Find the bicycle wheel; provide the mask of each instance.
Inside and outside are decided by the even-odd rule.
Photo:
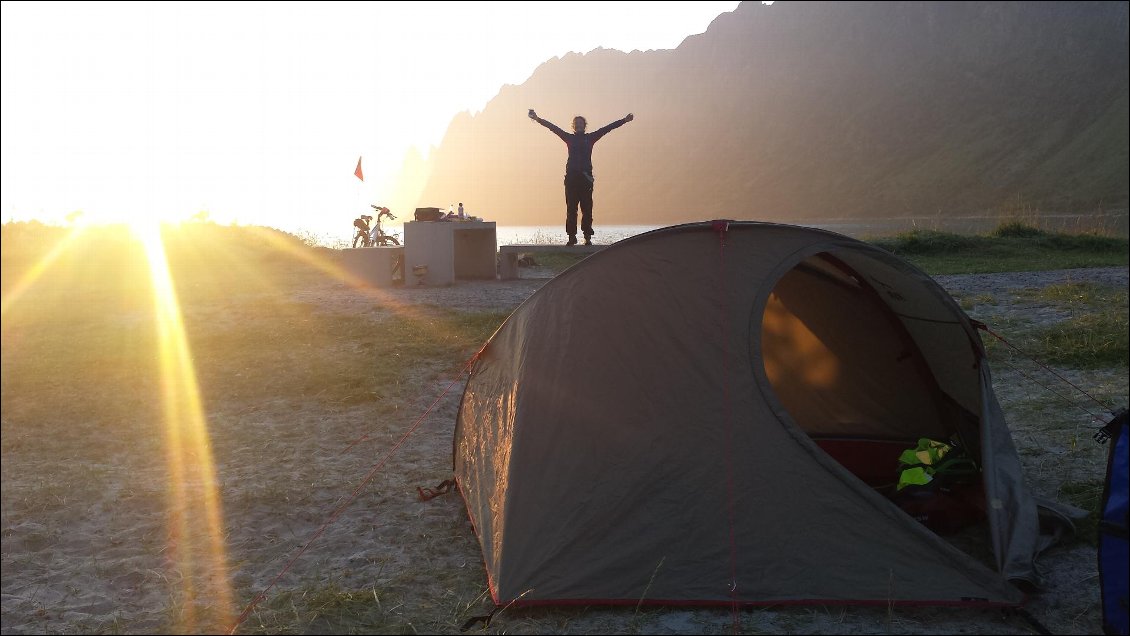
[[[397,238],[390,236],[384,236],[379,239],[380,244],[383,246],[388,246],[390,245],[395,246],[399,246],[400,244]]]
[[[364,236],[359,232],[354,238],[352,245],[353,248],[357,248],[360,241],[364,245]]]

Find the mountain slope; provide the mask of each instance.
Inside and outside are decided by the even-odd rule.
[[[480,114],[459,114],[426,162],[429,177],[422,193],[405,207],[463,202],[473,214],[510,224],[558,223],[564,218],[562,178],[567,150],[555,136],[525,117],[528,107],[567,130],[574,114],[585,114],[591,131],[632,111],[637,119],[603,138],[594,149],[596,223],[671,223],[717,217],[790,219],[974,213],[1020,203],[1044,210],[1126,207],[1128,195],[1128,30],[1126,2],[778,2],[770,6],[745,1],[735,11],[718,16],[705,33],[687,38],[677,49],[628,53],[601,49],[547,61],[521,86],[505,86]]]

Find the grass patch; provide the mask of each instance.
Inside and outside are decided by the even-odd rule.
[[[573,253],[563,252],[554,252],[538,253],[536,257],[537,264],[543,267],[547,267],[555,273],[559,273],[565,270],[579,262],[588,256],[588,254]]]
[[[79,566],[102,580],[147,580],[142,596],[165,585],[166,626],[134,612],[116,624],[85,622],[80,630],[182,632],[195,616],[200,633],[212,633],[231,621],[177,587],[185,571],[167,544],[172,518],[190,519],[179,542],[184,554],[203,555],[203,501],[212,492],[226,514],[219,528],[235,562],[256,576],[275,565],[259,558],[278,559],[289,543],[303,541],[333,503],[356,487],[358,476],[407,429],[419,401],[437,384],[450,380],[509,314],[501,311],[462,312],[444,307],[399,304],[380,295],[349,289],[325,252],[270,230],[199,225],[165,233],[165,253],[177,311],[160,313],[145,247],[124,228],[93,228],[76,240],[59,230],[4,232],[1,405],[3,410],[2,463],[6,548],[20,549],[29,567],[47,569],[67,534],[97,524],[98,536],[87,537],[89,564]],[[413,606],[425,594],[361,581],[355,572],[348,583],[322,577],[268,599],[240,631],[272,633],[429,633],[454,631],[457,625],[422,617],[451,614]],[[216,477],[214,492],[196,470],[178,482],[177,469],[206,454],[175,444],[164,399],[171,387],[161,331],[180,333],[189,355],[175,380],[180,393],[198,395]],[[359,493],[357,509],[383,507],[364,532],[372,532],[412,485],[432,480],[436,468],[426,463],[406,471],[385,471]],[[464,567],[459,589],[475,588],[482,571]],[[238,595],[251,599],[250,575],[241,574]],[[56,245],[68,246],[43,268],[40,259]],[[59,618],[44,619],[40,631],[58,631]],[[434,569],[410,570],[435,579]]]
[[[333,410],[363,403],[385,408],[419,392],[419,383],[406,383],[407,378],[448,373],[468,359],[508,315],[502,311],[463,313],[439,307],[416,307],[408,311],[376,306],[345,312],[302,300],[297,290],[342,285],[329,268],[316,268],[317,250],[269,229],[192,225],[165,233],[166,255],[194,375],[205,410],[233,411],[279,401],[295,404],[313,400]],[[53,261],[5,312],[3,328],[1,402],[5,417],[4,450],[59,449],[42,434],[63,426],[73,433],[75,457],[93,452],[80,441],[88,436],[136,437],[135,445],[156,450],[160,437],[142,433],[146,422],[160,421],[162,405],[161,327],[145,252],[124,227],[92,229],[87,237]],[[17,249],[5,254],[4,291],[17,290],[36,268],[36,256]],[[66,236],[53,228],[34,235],[28,241],[46,250]]]
[[[1127,290],[1088,283],[1066,283],[1045,288],[1020,291],[1017,297],[1062,308],[1070,315],[1069,319],[1049,326],[1019,329],[1023,350],[1031,356],[1048,364],[1076,369],[1127,368],[1130,349],[1128,334],[1130,327],[1130,304]]]
[[[468,314],[437,308],[405,314],[384,313],[377,316],[324,313],[317,306],[301,303],[279,303],[258,307],[250,318],[238,320],[223,329],[209,329],[205,318],[190,324],[190,335],[204,392],[222,400],[254,400],[286,395],[291,400],[314,399],[330,404],[352,404],[381,401],[403,395],[405,369],[424,364],[446,369],[466,360],[508,315],[497,311]],[[262,369],[286,369],[283,373],[262,374]]]
[[[1093,283],[1064,283],[1049,286],[1044,288],[1024,290],[1018,293],[1019,297],[1061,306],[1101,310],[1113,307],[1126,307],[1128,303],[1128,290],[1114,288]]]
[[[381,603],[380,592],[375,588],[350,590],[342,587],[335,582],[331,582],[323,587],[306,589],[296,592],[283,592],[261,603],[238,630],[243,633],[265,633],[278,634],[301,633],[411,633],[403,631],[408,627],[405,621],[389,611],[396,608],[396,603],[388,603],[387,607]]]
[[[908,260],[930,274],[961,274],[1130,265],[1130,243],[1127,239],[1091,234],[1072,234],[1046,231],[1021,222],[1007,222],[985,235],[970,236],[932,230],[915,230],[890,237],[872,238],[869,242]]]
[[[1103,480],[1086,480],[1084,481],[1069,481],[1062,484],[1058,494],[1058,498],[1089,513],[1087,517],[1075,522],[1076,530],[1074,539],[1095,547],[1098,543],[1098,528],[1101,515],[1101,500],[1103,489]]]
[[[1077,369],[1128,368],[1128,326],[1127,313],[1124,309],[1079,316],[1053,326],[1039,329],[1031,333],[1029,338],[1032,343],[1027,349],[1030,355],[1049,364]]]
[[[1042,235],[1044,231],[1035,226],[1021,221],[1014,220],[1003,222],[997,227],[989,233],[989,237],[1000,238],[1034,238]]]
[[[467,618],[482,613],[478,608],[487,591],[470,600],[446,594],[437,606],[421,592],[428,584],[396,576],[382,579],[378,573],[376,583],[362,587],[352,587],[331,579],[327,584],[307,586],[297,591],[283,591],[268,598],[258,604],[245,622],[240,625],[237,633],[376,634],[426,634],[455,633]],[[468,587],[468,581],[459,581],[459,586]]]

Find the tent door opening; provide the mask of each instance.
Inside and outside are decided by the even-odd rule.
[[[804,260],[778,280],[769,296],[760,323],[760,355],[773,392],[799,427],[826,453],[855,476],[942,535],[952,533],[984,517],[984,492],[978,475],[899,492],[900,456],[923,438],[964,445],[966,439],[977,440],[978,417],[961,406],[941,389],[931,366],[914,337],[859,272],[826,251]],[[973,442],[964,448],[979,466],[978,446]]]

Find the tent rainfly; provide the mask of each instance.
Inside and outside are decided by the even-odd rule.
[[[716,221],[668,227],[618,242],[556,276],[520,305],[487,342],[472,368],[459,409],[453,441],[455,478],[481,545],[492,598],[497,605],[596,603],[710,604],[855,603],[1016,606],[1026,599],[1019,583],[1035,583],[1035,555],[1048,543],[1039,536],[1039,506],[1025,484],[1015,447],[993,391],[983,346],[971,320],[936,282],[909,263],[877,247],[831,232],[781,224]],[[958,447],[976,467],[962,488],[895,492],[899,454],[926,438]],[[960,549],[931,523],[973,509],[976,523],[965,528],[983,549]]]

